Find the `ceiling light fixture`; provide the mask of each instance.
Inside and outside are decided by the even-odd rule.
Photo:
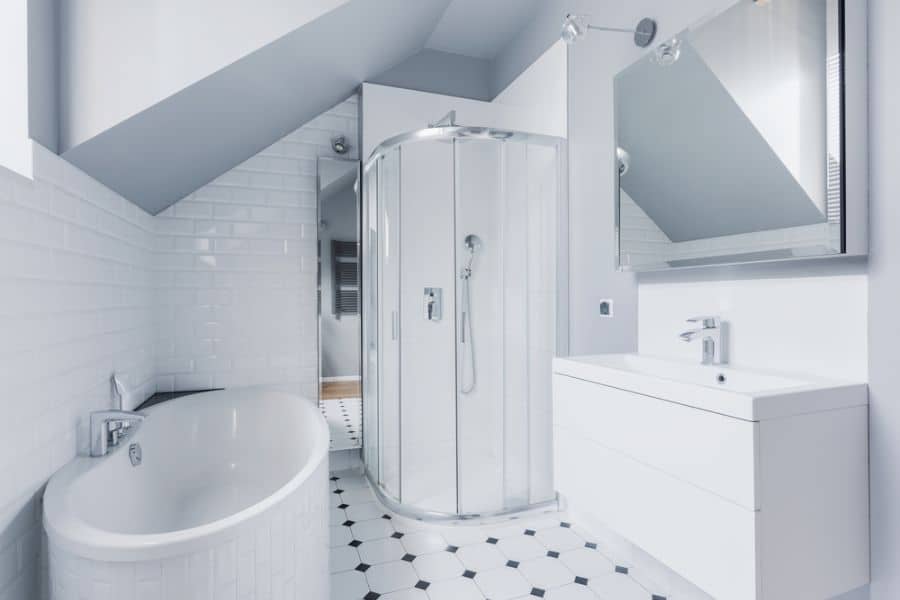
[[[596,26],[589,23],[587,15],[568,14],[565,18],[561,33],[561,39],[568,44],[572,44],[584,36],[588,30],[593,30],[633,34],[635,44],[641,48],[646,48],[652,43],[656,35],[657,29],[657,22],[650,18],[645,18],[640,21],[635,29],[628,29]]]

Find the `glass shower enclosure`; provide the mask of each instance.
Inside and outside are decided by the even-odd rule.
[[[552,474],[551,362],[554,355],[566,353],[568,342],[567,288],[568,225],[564,139],[494,129],[450,126],[419,130],[383,142],[366,162],[363,179],[363,457],[368,478],[383,502],[402,514],[418,518],[453,519],[493,516],[556,503]]]

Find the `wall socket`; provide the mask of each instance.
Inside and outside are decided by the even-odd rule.
[[[613,318],[614,314],[613,309],[614,304],[612,299],[604,299],[600,300],[599,309],[600,316],[603,318]]]

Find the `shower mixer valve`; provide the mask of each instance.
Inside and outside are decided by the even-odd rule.
[[[442,288],[425,287],[424,290],[424,317],[426,321],[439,322],[442,318]]]

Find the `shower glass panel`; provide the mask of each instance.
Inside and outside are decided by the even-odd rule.
[[[378,207],[376,202],[362,204],[362,223],[361,282],[362,289],[376,291],[361,295],[361,315],[376,315],[374,317],[362,319],[362,393],[365,398],[378,398],[378,363],[379,321],[377,317],[378,303],[378,269],[380,262],[378,244]],[[363,402],[363,423],[374,424],[371,429],[363,431],[363,461],[374,472],[379,473],[380,457],[380,438],[378,429],[375,425],[378,421],[378,402]],[[378,198],[378,179],[376,170],[363,177],[363,198]]]
[[[453,518],[500,514],[555,502],[552,478],[551,359],[567,350],[567,316],[564,312],[567,283],[567,210],[563,180],[565,144],[557,138],[475,128],[449,127],[412,133],[382,144],[365,166],[365,244],[370,256],[364,257],[365,339],[364,429],[366,470],[378,493],[396,510],[418,517]]]
[[[379,431],[380,453],[380,482],[384,493],[393,498],[400,499],[400,442],[400,392],[401,381],[400,344],[400,278],[401,268],[400,179],[400,147],[385,155],[378,168],[378,220],[380,231],[378,244],[379,274],[378,286],[379,324],[379,388],[380,408]]]

